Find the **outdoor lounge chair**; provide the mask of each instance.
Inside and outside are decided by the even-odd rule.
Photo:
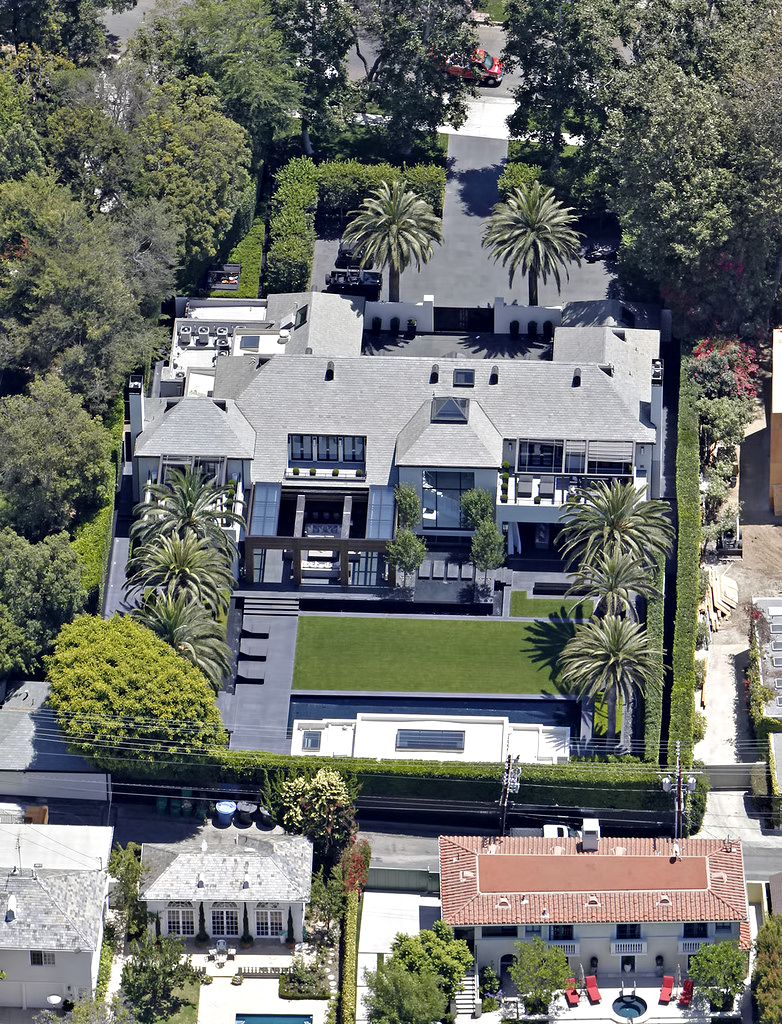
[[[568,986],[565,992],[565,997],[569,1006],[573,1007],[578,1005],[580,1000],[580,996],[575,986],[575,978],[570,978],[567,983]]]
[[[590,1003],[601,1003],[601,995],[597,983],[595,975],[588,975],[585,980],[587,993]]]
[[[678,1007],[685,1007],[689,1006],[692,1000],[694,984],[692,980],[686,978],[682,985],[682,990],[678,1002]]]
[[[517,477],[516,488],[517,497],[528,498],[532,497],[533,481],[533,477],[531,476],[526,475]]]
[[[664,975],[659,1000],[660,1003],[667,1004],[670,1002],[672,996],[672,992],[674,981],[673,976],[669,975]]]
[[[552,478],[544,478],[540,480],[539,491],[540,498],[549,498],[553,500],[555,495],[555,480]]]

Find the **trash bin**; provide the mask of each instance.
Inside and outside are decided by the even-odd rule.
[[[167,810],[168,802],[168,798],[164,796],[159,796],[156,800],[156,810],[159,815],[165,815]]]
[[[223,801],[218,801],[216,805],[217,823],[219,826],[226,827],[230,825],[233,815],[236,810],[236,802],[225,800]]]
[[[235,819],[236,823],[240,825],[249,826],[252,822],[252,816],[256,811],[258,807],[256,803],[249,801],[239,801],[236,805],[236,812]]]

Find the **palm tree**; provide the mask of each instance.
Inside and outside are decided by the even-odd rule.
[[[191,530],[182,537],[174,533],[140,546],[134,553],[128,564],[128,576],[125,586],[126,592],[138,588],[143,591],[154,590],[172,597],[180,595],[203,604],[212,612],[218,613],[227,607],[234,579],[223,554],[209,539],[197,537]]]
[[[637,691],[643,693],[658,682],[656,657],[661,653],[649,649],[647,633],[640,625],[614,615],[608,615],[601,619],[577,626],[575,634],[565,646],[559,660],[559,666],[565,682],[582,697],[593,699],[600,698],[600,704],[608,703],[608,739],[614,739],[616,732],[616,700],[620,697],[627,708]]]
[[[615,556],[626,552],[645,564],[659,555],[666,555],[671,547],[674,535],[669,506],[663,501],[644,498],[645,487],[636,488],[632,482],[625,483],[615,479],[609,483],[602,481],[578,489],[565,505],[560,515],[563,527],[557,538],[557,543],[569,563],[580,560],[582,565],[594,563],[598,552]]]
[[[148,486],[149,500],[138,503],[133,510],[137,519],[131,528],[130,536],[132,541],[145,545],[154,537],[177,535],[182,537],[189,531],[199,538],[208,538],[233,559],[235,548],[232,538],[224,531],[223,526],[244,525],[243,517],[231,511],[232,494],[229,486],[217,486],[214,479],[208,480],[200,469],[189,467],[183,470],[172,469],[165,484],[152,484]]]
[[[352,219],[348,224],[343,237],[362,251],[362,265],[371,261],[389,269],[389,301],[399,302],[399,275],[414,261],[418,269],[431,258],[434,242],[441,243],[440,220],[429,205],[416,193],[406,190],[403,181],[396,180],[391,183],[383,182],[363,202],[359,210],[352,211]]]
[[[161,594],[150,598],[139,608],[132,610],[131,616],[153,632],[205,675],[215,690],[219,690],[222,679],[230,672],[231,652],[224,640],[224,630],[211,616],[205,608],[184,595]]]
[[[634,555],[627,552],[611,553],[599,552],[594,562],[583,564],[573,578],[573,584],[566,594],[591,597],[597,600],[596,612],[617,616],[626,613],[631,619],[635,619],[634,593],[645,597],[660,596],[659,590],[654,586],[647,565],[639,561]]]
[[[560,290],[560,268],[564,267],[566,275],[569,279],[568,262],[574,259],[580,267],[578,252],[582,235],[573,228],[576,218],[571,208],[565,207],[554,197],[552,189],[543,187],[536,181],[529,186],[523,185],[512,190],[506,201],[495,205],[492,213],[485,226],[482,246],[492,250],[495,262],[501,259],[503,267],[509,267],[509,285],[512,286],[515,273],[519,269],[528,276],[529,306],[538,306],[538,277],[542,278],[544,285],[550,275]]]

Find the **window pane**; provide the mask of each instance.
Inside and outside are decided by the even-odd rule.
[[[305,730],[303,734],[302,749],[311,750],[319,750],[321,745],[321,732],[313,730]]]
[[[238,923],[238,912],[235,910],[225,910],[225,934],[228,935],[234,936],[239,934]]]
[[[283,916],[282,911],[269,911],[269,931],[272,936],[278,936],[282,934],[283,926]]]
[[[335,435],[318,435],[318,461],[337,461],[339,456],[339,438]]]
[[[348,435],[343,438],[343,460],[349,462],[364,462],[364,440],[363,436],[356,436]]]
[[[223,911],[219,910],[212,910],[212,935],[219,935],[221,936],[226,934]]]
[[[191,936],[195,934],[194,921],[194,914],[193,910],[181,910],[181,934],[187,936]]]
[[[312,437],[309,435],[291,435],[291,456],[292,460],[301,461],[312,461]]]
[[[463,492],[474,488],[474,473],[424,470],[422,480],[422,512],[423,526],[427,529],[437,528],[460,529],[465,528],[462,521],[460,500]]]
[[[270,933],[269,930],[268,912],[258,910],[256,913],[256,935],[259,937],[268,937]]]
[[[397,731],[396,744],[396,750],[419,750],[463,752],[466,732],[453,730],[426,730],[400,729]]]

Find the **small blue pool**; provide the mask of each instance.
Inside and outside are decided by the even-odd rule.
[[[235,1024],[312,1024],[313,1020],[312,1015],[297,1015],[255,1014],[237,1014],[235,1018]]]
[[[629,995],[627,996],[621,996],[613,1002],[612,1007],[613,1011],[619,1016],[629,1020],[633,1020],[646,1012],[647,1008],[647,1003],[640,997],[636,995]]]

